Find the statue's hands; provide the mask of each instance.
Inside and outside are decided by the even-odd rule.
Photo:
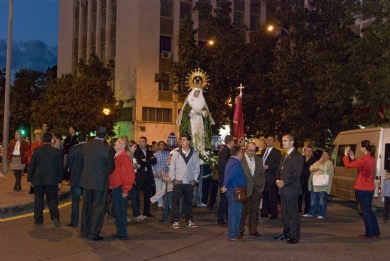
[[[197,111],[196,109],[195,114],[200,115],[202,115],[202,111],[198,110]]]
[[[209,116],[209,113],[205,110],[203,110],[202,113],[203,117],[205,117]]]

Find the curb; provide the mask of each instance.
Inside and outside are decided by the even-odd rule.
[[[25,214],[29,212],[33,212],[34,210],[34,202],[35,201],[24,204],[16,205],[12,206],[8,206],[3,208],[0,208],[0,220],[4,218]],[[59,203],[60,203],[69,199],[71,195],[71,191],[64,191],[58,195]],[[47,203],[45,199],[45,208],[47,208]]]

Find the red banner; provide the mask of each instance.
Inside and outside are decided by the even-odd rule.
[[[242,96],[238,95],[236,98],[235,104],[235,108],[233,120],[233,135],[235,139],[235,143],[240,146],[244,144],[244,126],[243,113],[242,100]]]

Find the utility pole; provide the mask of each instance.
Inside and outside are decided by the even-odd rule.
[[[5,99],[4,106],[4,113],[3,136],[3,148],[7,148],[9,141],[9,127],[10,105],[10,93],[11,71],[12,45],[12,33],[13,11],[13,0],[9,0],[8,28],[7,48],[6,71]],[[6,149],[3,149],[2,168],[3,173],[7,175],[8,169],[8,159]]]

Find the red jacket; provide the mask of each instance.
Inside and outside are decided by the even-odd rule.
[[[41,142],[37,143],[39,142],[33,142],[31,145],[28,155],[27,164],[30,164],[30,159],[31,161],[32,154],[35,148],[40,147],[44,145],[44,143],[42,140]]]
[[[131,190],[133,185],[135,182],[135,176],[134,169],[132,161],[128,155],[126,151],[122,151],[121,153],[116,156],[115,157],[115,169],[111,174],[109,177],[110,183],[110,188],[112,189],[116,188],[121,185],[122,185],[122,192],[123,194],[127,194],[129,190]]]
[[[25,141],[21,142],[20,143],[20,150],[21,162],[22,164],[26,164],[27,162],[27,158],[30,147],[28,143]],[[11,140],[7,148],[6,153],[7,151],[7,156],[10,161],[12,160],[12,153],[15,147],[17,140],[15,139],[13,140]]]
[[[375,190],[375,184],[373,174],[374,176],[374,172],[376,165],[376,159],[371,156],[369,152],[362,157],[356,160],[350,161],[350,158],[347,156],[343,156],[343,160],[345,167],[350,168],[357,168],[358,170],[358,175],[354,184],[354,188],[359,190],[363,190],[370,191]]]

